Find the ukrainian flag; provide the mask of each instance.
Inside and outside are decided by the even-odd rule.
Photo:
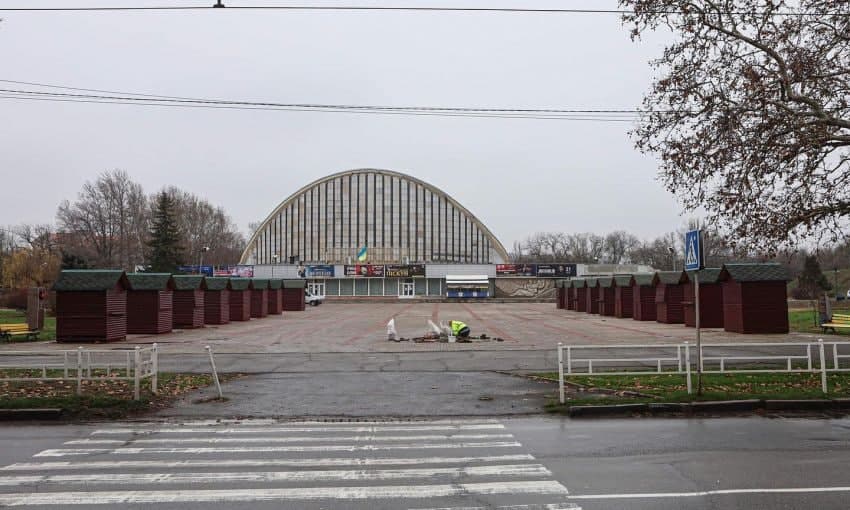
[[[361,248],[357,254],[357,260],[362,262],[367,260],[367,246],[365,246]]]

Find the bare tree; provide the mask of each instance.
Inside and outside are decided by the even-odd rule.
[[[141,185],[132,181],[126,171],[115,170],[101,174],[94,182],[86,182],[74,203],[65,200],[59,207],[57,214],[58,226],[67,250],[83,256],[99,267],[112,267],[133,270],[135,266],[143,263],[149,213],[146,198]]]
[[[206,200],[202,199],[195,195],[177,188],[171,187],[165,191],[175,200],[176,217],[182,245],[190,261],[196,259],[203,248],[210,248],[204,254],[203,258],[206,263],[214,265],[223,265],[236,263],[245,244],[245,239],[232,220],[221,207],[216,207]]]
[[[12,231],[27,245],[32,249],[53,250],[57,247],[57,240],[55,235],[53,226],[48,224],[23,224],[13,227]]]
[[[620,5],[632,12],[623,16],[635,39],[659,27],[671,30],[677,37],[652,64],[660,75],[644,100],[644,119],[633,134],[638,149],[661,156],[661,180],[691,210],[702,207],[709,212],[711,222],[732,235],[729,239],[767,253],[805,239],[842,240],[850,215],[850,58],[850,2],[843,0],[620,0]]]
[[[566,251],[570,259],[577,262],[594,263],[601,262],[603,257],[604,249],[604,237],[590,233],[577,233],[567,235],[565,241]]]
[[[616,264],[621,264],[630,261],[630,257],[631,253],[640,243],[639,239],[634,235],[622,230],[618,230],[607,234],[604,239],[604,260],[609,263]]]
[[[681,236],[674,232],[670,232],[651,241],[641,243],[630,251],[631,262],[637,264],[642,264],[651,266],[659,270],[665,270],[682,269],[682,264],[683,254],[681,248]]]

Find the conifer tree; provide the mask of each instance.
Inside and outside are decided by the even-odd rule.
[[[183,263],[183,248],[180,243],[180,239],[177,222],[174,199],[167,192],[161,192],[157,196],[150,236],[148,264],[151,271],[173,273],[177,271],[177,267]]]
[[[822,292],[830,290],[832,287],[825,276],[822,272],[821,267],[815,255],[808,255],[805,259],[803,271],[798,278],[798,285],[804,296],[810,299],[817,299]]]

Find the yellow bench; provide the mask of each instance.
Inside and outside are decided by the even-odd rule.
[[[842,314],[834,313],[829,322],[821,324],[822,329],[825,334],[827,329],[831,329],[835,333],[837,328],[843,328],[845,329],[850,328],[850,314]]]
[[[15,323],[13,324],[0,324],[0,338],[10,340],[16,336],[24,336],[27,338],[38,338],[39,331],[35,330],[30,330],[27,324],[21,323]]]

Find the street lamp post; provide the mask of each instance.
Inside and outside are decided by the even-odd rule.
[[[671,255],[672,265],[672,270],[675,271],[676,269],[675,248],[671,246],[670,245],[667,249]]]
[[[202,268],[203,262],[203,254],[211,249],[207,245],[199,250],[199,257],[198,274],[203,274]]]

